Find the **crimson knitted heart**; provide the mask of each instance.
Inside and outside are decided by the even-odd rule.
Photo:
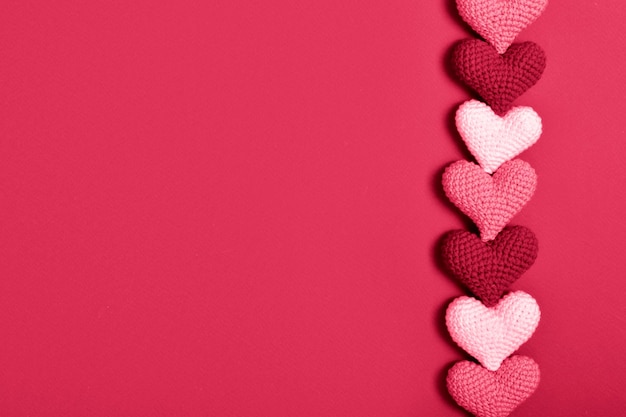
[[[477,417],[506,417],[523,402],[534,393],[539,384],[540,378],[539,366],[529,357],[514,355],[505,360],[497,371],[490,371],[472,362],[466,361],[457,362],[448,372],[447,379],[447,387],[450,394],[458,404]]]
[[[546,57],[544,51],[536,44],[532,42],[517,43],[510,46],[506,53],[500,56],[494,47],[483,41],[475,39],[460,42],[453,50],[453,62],[457,76],[462,81],[481,96],[498,115],[503,116],[512,106],[512,102],[540,80],[546,65]]]
[[[456,278],[460,281],[488,307],[496,305],[504,292],[508,290],[510,285],[532,266],[537,256],[538,248],[538,242],[533,232],[528,228],[521,226],[508,226],[499,233],[494,240],[485,243],[476,235],[464,230],[457,230],[447,233],[444,237],[441,244],[441,252],[444,264]]]
[[[472,219],[480,231],[482,241],[493,240],[497,235],[508,223],[514,215],[518,213],[533,195],[537,184],[537,176],[533,168],[527,163],[519,159],[515,159],[502,164],[492,177],[479,166],[471,162],[463,160],[455,162],[445,169],[442,180],[444,190],[448,198],[464,213]]]

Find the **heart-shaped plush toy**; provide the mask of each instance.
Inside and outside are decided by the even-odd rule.
[[[476,100],[471,100],[462,104],[456,112],[456,125],[460,134],[470,151],[484,170],[488,173],[494,173],[502,163],[512,159],[531,146],[538,140],[542,132],[542,122],[540,117],[532,108],[520,106],[512,108],[504,117],[496,115],[488,105]]]
[[[470,39],[457,44],[453,51],[453,62],[457,76],[462,81],[481,96],[498,115],[504,115],[512,106],[513,101],[534,85],[541,77],[546,65],[546,57],[544,51],[536,44],[532,42],[517,43],[510,46],[506,53],[500,55],[492,46],[485,42],[477,39]]]
[[[477,33],[494,46],[498,53],[504,53],[520,32],[538,18],[546,8],[548,0],[457,0],[457,8],[461,16]]]
[[[494,371],[499,368],[503,360],[514,352],[532,336],[540,320],[540,309],[533,297],[522,291],[515,291],[504,296],[496,306],[488,308],[475,298],[464,296],[455,299],[448,307],[446,314],[446,324],[451,337],[457,344],[489,370]]]
[[[487,173],[479,166],[471,162],[463,160],[455,162],[445,169],[442,180],[444,190],[447,196],[460,210],[471,218],[479,229],[483,241],[493,240],[497,235],[531,198],[537,186],[537,176],[533,168],[527,163],[518,159],[514,159],[503,164],[492,176]]]
[[[533,232],[528,228],[521,226],[508,226],[501,231],[493,241],[484,242],[476,235],[464,230],[455,230],[444,235],[441,244],[441,254],[444,263],[451,273],[465,285],[488,307],[496,305],[504,292],[508,290],[510,285],[532,266],[537,256],[538,248],[538,242]]]
[[[470,361],[457,362],[448,372],[447,379],[447,387],[450,394],[458,404],[477,417],[506,417],[518,406],[533,394],[540,382],[540,373],[539,366],[529,357],[515,355],[505,360],[497,371],[490,371]]]

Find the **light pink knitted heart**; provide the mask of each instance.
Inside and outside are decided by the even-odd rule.
[[[538,304],[530,295],[522,291],[516,291],[505,295],[495,307],[488,308],[475,298],[464,296],[455,299],[448,307],[446,314],[446,324],[449,332],[456,343],[489,370],[494,371],[498,369],[503,360],[513,353],[532,336],[540,320],[540,312]]]
[[[471,162],[463,160],[455,162],[445,169],[442,180],[444,190],[447,196],[460,210],[471,218],[478,227],[483,241],[493,240],[497,235],[531,198],[536,188],[537,178],[535,171],[527,162],[517,159],[503,163],[492,176],[487,173],[479,166]]]
[[[534,393],[539,384],[540,378],[539,366],[529,357],[515,355],[505,360],[497,371],[490,371],[472,362],[466,361],[457,362],[448,372],[447,379],[447,387],[449,392],[458,404],[477,417],[506,417],[519,405]]]
[[[549,0],[457,0],[457,8],[462,18],[479,34],[487,41],[495,47],[499,54],[503,54],[521,31],[537,19],[543,13]]]
[[[483,169],[488,173],[494,173],[502,163],[512,159],[531,146],[538,140],[542,132],[542,122],[540,117],[532,108],[520,106],[512,109],[503,117],[498,116],[487,104],[476,100],[471,100],[462,104],[456,112],[456,125],[459,132],[469,149]]]

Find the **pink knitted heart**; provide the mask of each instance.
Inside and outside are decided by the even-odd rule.
[[[476,100],[471,100],[462,104],[456,112],[456,125],[459,132],[469,149],[483,169],[488,173],[494,173],[502,163],[512,159],[531,146],[538,140],[542,132],[542,125],[541,118],[532,108],[519,106],[512,109],[503,117],[498,116],[487,104]]]
[[[530,295],[522,291],[516,291],[505,295],[495,307],[488,308],[475,298],[464,296],[455,299],[448,307],[446,314],[446,325],[453,340],[462,348],[481,363],[487,369],[494,371],[499,368],[503,360],[513,353],[532,336],[540,320],[540,311],[537,303]]]
[[[479,229],[483,241],[493,240],[502,229],[523,207],[530,199],[534,193],[537,183],[537,177],[533,168],[527,163],[518,159],[514,159],[505,163],[491,176],[477,165],[471,162],[463,160],[455,162],[446,168],[442,180],[444,190],[447,196],[460,210],[471,218]]]
[[[466,361],[458,362],[448,371],[447,380],[448,391],[458,404],[477,417],[506,417],[518,406],[534,393],[539,384],[540,378],[539,366],[530,358],[516,355],[505,360],[497,371],[490,371],[472,362]]]
[[[499,54],[503,54],[521,31],[537,19],[543,13],[549,0],[457,0],[457,8],[462,18],[479,34],[487,41],[495,47]]]

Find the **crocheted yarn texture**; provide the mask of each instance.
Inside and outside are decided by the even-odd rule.
[[[447,373],[447,387],[452,398],[462,407],[479,417],[506,417],[535,391],[539,383],[539,367],[532,359],[522,356],[510,356],[534,334],[541,317],[539,306],[533,297],[522,291],[508,292],[512,284],[534,264],[538,251],[538,242],[534,233],[524,226],[507,226],[511,220],[526,204],[534,194],[537,184],[537,174],[528,163],[515,158],[538,140],[543,132],[542,120],[531,107],[513,106],[513,102],[539,80],[546,66],[545,52],[533,42],[513,43],[518,33],[537,18],[547,6],[547,0],[457,0],[457,7],[463,19],[488,42],[473,39],[460,42],[453,48],[452,61],[457,77],[480,96],[486,103],[472,99],[462,104],[456,112],[456,128],[477,163],[462,160],[447,166],[442,177],[443,190],[450,201],[472,220],[478,228],[479,235],[463,230],[451,231],[444,235],[438,248],[445,268],[477,297],[460,296],[451,302],[446,311],[446,326],[453,340],[481,364],[465,361],[458,362]]]
[[[456,112],[456,126],[458,131],[468,148],[479,164],[488,173],[493,173],[505,162],[512,159],[531,146],[538,140],[542,132],[542,122],[538,114],[531,107],[515,107],[502,117],[498,116],[489,106],[476,100],[471,100],[462,104]]]
[[[537,176],[533,168],[527,163],[518,159],[505,162],[492,176],[472,162],[460,160],[447,167],[444,172],[442,181],[445,194],[461,211],[470,217],[479,229],[483,241],[493,240],[497,235],[522,208],[530,199],[535,191],[537,183]]]
[[[513,353],[532,336],[540,320],[540,310],[534,298],[522,291],[516,291],[506,295],[495,307],[489,308],[475,298],[463,296],[456,299],[449,305],[446,314],[446,325],[453,340],[464,350],[479,361],[486,369],[494,371],[499,368],[503,360]]]
[[[493,241],[484,242],[475,235],[465,230],[458,230],[447,233],[442,240],[441,251],[443,261],[448,270],[488,307],[498,304],[501,297],[516,280],[527,270],[531,267],[537,257],[538,247],[537,239],[531,230],[522,226],[508,226],[501,231]]]
[[[498,53],[503,54],[521,31],[537,19],[547,6],[548,0],[457,0],[457,8],[461,17],[481,36],[487,41],[494,46]]]
[[[490,371],[474,363],[467,361],[458,362],[448,371],[447,380],[447,387],[450,394],[458,404],[478,417],[506,417],[520,404],[533,394],[538,386],[540,379],[540,373],[538,365],[530,358],[516,355],[505,360],[497,371]]]
[[[512,107],[512,102],[540,80],[546,65],[546,56],[542,49],[536,44],[532,42],[527,42],[511,45],[504,55],[499,55],[495,48],[485,42],[474,39],[470,39],[457,44],[453,51],[453,62],[458,78],[475,91],[486,101],[496,114],[503,115]]]

